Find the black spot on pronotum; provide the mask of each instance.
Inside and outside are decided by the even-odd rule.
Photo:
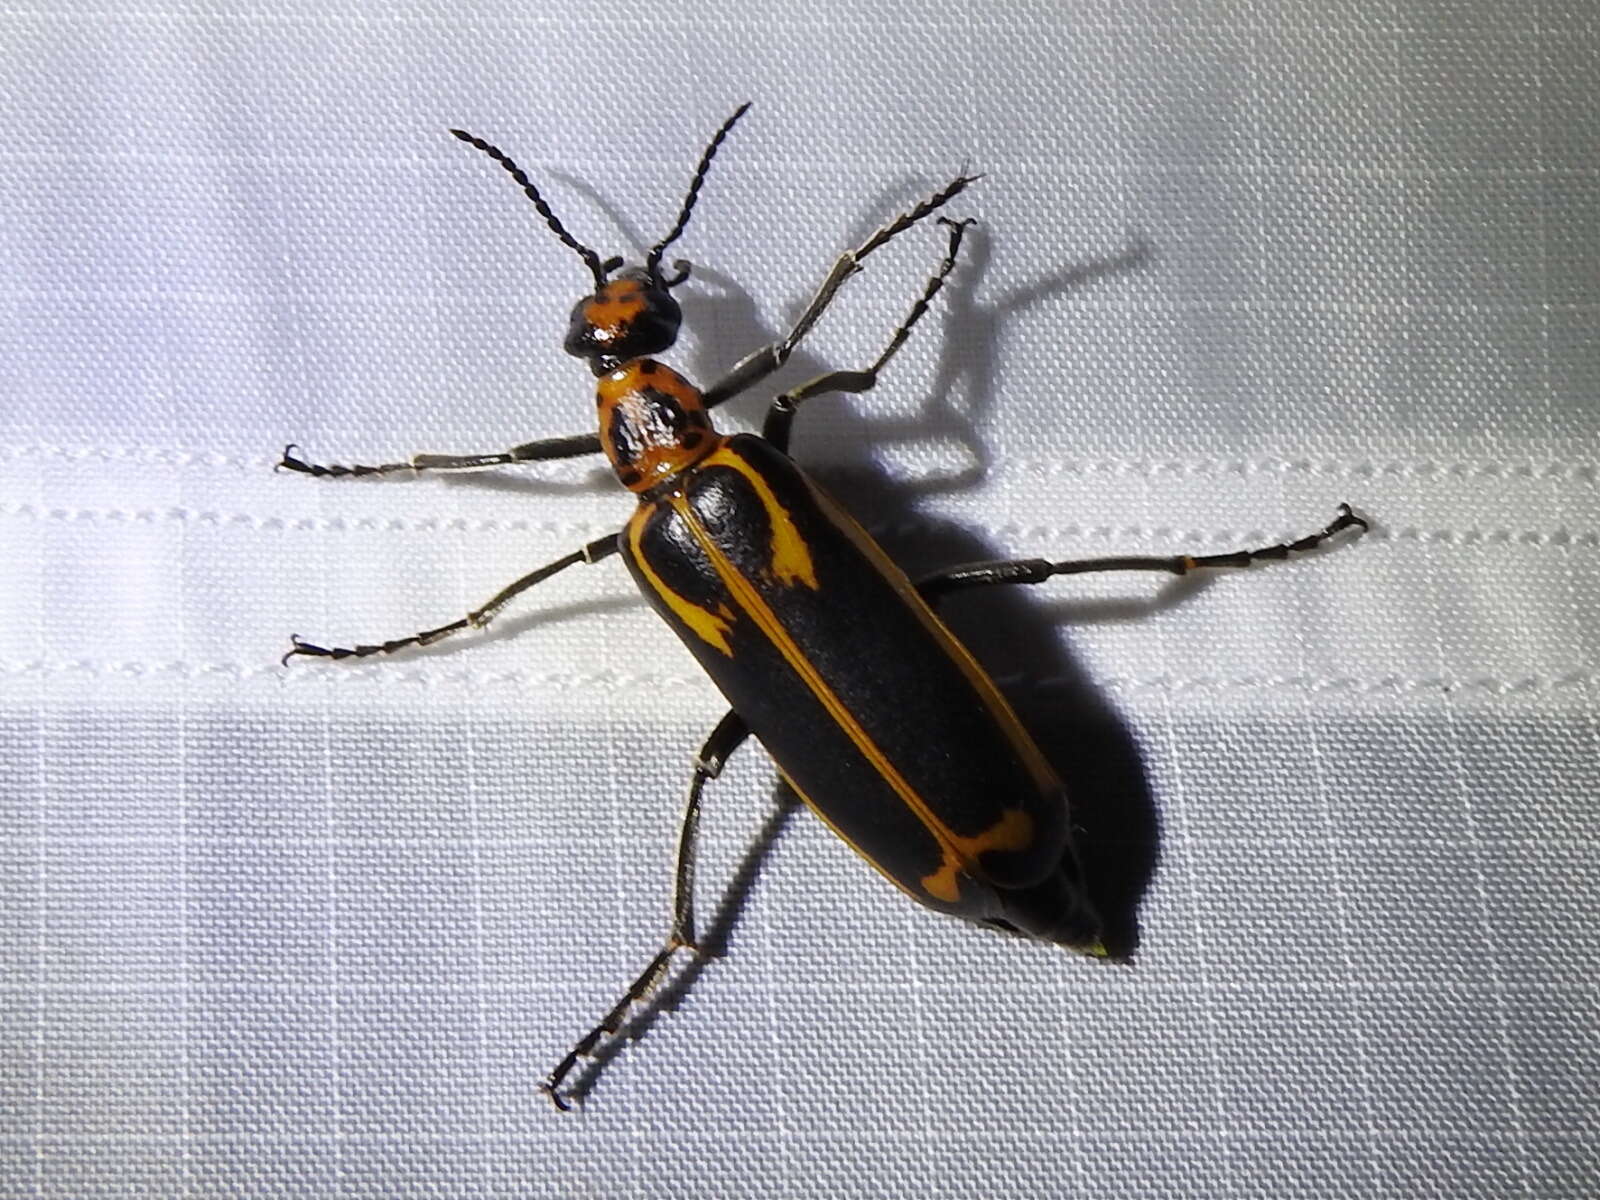
[[[637,442],[632,428],[623,411],[617,410],[612,413],[607,432],[612,448],[612,458],[617,464],[632,463],[638,456],[641,449]]]
[[[644,387],[638,393],[645,406],[651,426],[669,435],[666,440],[676,440],[676,436],[688,425],[687,415],[678,399],[665,392],[653,387]]]

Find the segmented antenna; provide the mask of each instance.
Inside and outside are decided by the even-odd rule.
[[[460,140],[485,153],[509,173],[532,202],[549,227],[563,243],[578,253],[593,274],[597,288],[604,285],[609,269],[614,269],[613,263],[603,263],[596,252],[573,238],[553,212],[536,187],[518,165],[508,156],[494,145],[459,129],[450,129],[450,133]]]
[[[721,145],[733,127],[750,107],[752,102],[744,102],[721,126],[702,155],[675,225],[665,237],[651,248],[646,259],[645,266],[652,278],[659,279],[659,266],[664,250],[680,237],[686,227],[711,164]],[[681,271],[676,281],[680,283],[687,274],[687,270]]]

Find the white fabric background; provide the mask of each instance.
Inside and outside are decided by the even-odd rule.
[[[1599,29],[1588,1],[809,3],[772,2],[117,4],[17,1],[0,13],[0,793],[4,798],[2,1192],[30,1196],[1594,1196],[1600,1168],[1597,630],[1600,626]],[[959,618],[1032,715],[1074,779],[1119,801],[1153,867],[1132,966],[1104,967],[937,919],[905,901],[804,814],[778,822],[771,766],[747,749],[710,793],[701,910],[709,918],[746,856],[765,849],[727,955],[598,1076],[581,1115],[551,1113],[534,1085],[652,952],[665,925],[671,838],[690,755],[721,709],[615,562],[548,583],[490,636],[370,665],[276,664],[288,636],[382,639],[454,616],[523,571],[617,525],[630,504],[592,463],[460,479],[331,484],[270,471],[284,441],[324,459],[481,449],[587,427],[589,382],[558,342],[586,276],[497,169],[443,132],[457,123],[499,142],[534,172],[580,238],[631,253],[666,227],[708,133],[743,98],[758,102],[718,163],[682,249],[699,267],[675,363],[702,381],[784,325],[844,246],[966,163],[987,176],[954,210],[983,222],[960,280],[870,400],[817,402],[796,447],[896,545],[924,559],[1223,548],[1312,530],[1348,499],[1379,524],[1354,545],[1180,591],[1148,579],[1085,579],[961,606]],[[874,354],[939,253],[939,235],[920,229],[872,261],[784,381]],[[1117,712],[1143,768],[1115,729],[1084,733],[1093,696]]]

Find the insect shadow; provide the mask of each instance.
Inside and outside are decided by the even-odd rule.
[[[798,425],[796,458],[860,521],[912,578],[967,562],[1016,557],[1020,548],[992,543],[978,530],[930,517],[920,509],[924,498],[977,486],[991,466],[983,432],[993,408],[998,348],[1010,318],[1044,301],[1144,267],[1152,255],[1140,237],[1112,256],[1072,265],[984,300],[978,296],[992,260],[993,243],[980,224],[972,229],[970,252],[944,291],[938,362],[931,387],[918,412],[909,418],[875,418],[872,394],[808,411],[816,425],[826,424],[829,455],[821,462],[807,457],[804,418]],[[1159,585],[1143,600],[1088,603],[1075,612],[1060,601],[1067,580],[1037,588],[995,587],[951,594],[940,603],[940,614],[996,680],[1067,787],[1088,889],[1105,922],[1104,940],[1112,955],[1126,959],[1137,946],[1136,909],[1154,871],[1159,832],[1141,755],[1130,732],[1073,657],[1061,636],[1061,624],[1135,620],[1195,596],[1207,583],[1192,576]],[[966,463],[910,481],[888,478],[875,457],[885,443],[936,437],[965,449]],[[875,226],[882,214],[873,211],[862,219],[863,227]],[[899,197],[890,195],[879,206],[892,212]],[[895,387],[893,366],[879,389]],[[1067,557],[1059,549],[1043,548],[1045,557]]]
[[[1151,253],[1139,239],[1115,256],[1072,266],[981,303],[977,296],[993,247],[980,226],[973,230],[971,253],[945,290],[938,368],[921,412],[913,419],[873,418],[873,395],[811,406],[798,424],[797,460],[858,518],[912,577],[964,562],[1015,556],[1019,548],[992,544],[974,529],[930,518],[917,508],[922,497],[977,486],[990,466],[981,430],[992,407],[997,347],[1008,318],[1046,300],[1145,265]],[[1060,623],[1134,620],[1186,600],[1207,585],[1192,575],[1160,585],[1144,600],[1087,603],[1064,611],[1057,596],[1027,595],[1025,587],[989,588],[947,597],[940,614],[998,682],[1068,789],[1087,887],[1104,920],[1104,941],[1113,956],[1126,960],[1138,946],[1136,911],[1156,867],[1159,830],[1142,758],[1131,732],[1070,654],[1060,637]],[[692,957],[614,1036],[596,1050],[570,1085],[568,1096],[581,1102],[621,1051],[679,1003],[729,942],[769,853],[801,804],[779,783],[773,809],[728,882],[702,934],[703,953]],[[696,287],[683,298],[687,327],[702,331],[693,373],[712,376],[754,345],[772,340],[750,297],[726,276],[697,264]],[[957,469],[910,481],[888,479],[875,460],[875,449],[890,440],[926,439],[932,435],[956,442],[968,455]],[[730,407],[756,419],[770,395],[833,366],[800,355],[761,399],[737,401]],[[819,462],[805,454],[806,419],[826,425],[829,449],[848,448]],[[862,220],[863,229],[881,224],[873,213]],[[879,391],[894,388],[892,367]]]
[[[1158,585],[1142,599],[1070,604],[1070,581],[1055,581],[1041,588],[1001,587],[953,593],[942,601],[939,614],[994,678],[1066,786],[1086,887],[1103,919],[1103,939],[1112,956],[1126,960],[1138,946],[1137,907],[1157,866],[1159,824],[1138,745],[1124,722],[1073,656],[1062,635],[1062,624],[1136,620],[1192,598],[1207,582],[1191,575]],[[974,228],[970,253],[948,291],[937,370],[922,412],[907,421],[874,421],[867,403],[842,407],[843,432],[829,443],[845,447],[851,458],[813,468],[826,487],[865,522],[880,544],[913,578],[959,564],[1035,553],[1054,559],[1069,557],[1061,548],[1028,549],[993,543],[979,530],[926,516],[918,506],[925,497],[977,484],[991,465],[982,432],[994,409],[999,348],[1009,319],[1040,303],[1090,287],[1102,279],[1143,269],[1153,254],[1136,235],[1121,252],[1065,268],[982,300],[980,286],[992,263],[993,241],[981,225]],[[939,472],[908,484],[890,480],[869,461],[873,446],[885,438],[910,437],[923,424],[970,449],[970,463],[956,472]],[[1072,497],[1063,494],[1055,511],[1066,508]]]

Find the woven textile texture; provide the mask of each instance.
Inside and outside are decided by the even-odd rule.
[[[1600,600],[1600,26],[1590,0],[1130,0],[412,2],[17,0],[0,11],[0,987],[0,1195],[35,1197],[1040,1197],[1591,1197],[1600,1193]],[[614,562],[569,570],[526,596],[491,630],[385,660],[278,664],[289,638],[377,642],[456,617],[520,574],[620,525],[632,502],[592,459],[452,478],[323,481],[271,470],[287,441],[319,461],[387,461],[590,430],[592,379],[559,343],[587,275],[500,169],[446,131],[469,128],[527,166],[576,236],[632,256],[667,229],[710,132],[743,99],[756,103],[714,166],[680,251],[695,263],[673,365],[702,383],[787,327],[840,252],[965,167],[985,177],[949,210],[979,220],[953,283],[870,397],[816,400],[799,418],[796,454],[914,568],[991,557],[1213,552],[1310,533],[1349,501],[1375,528],[1305,559],[1193,583],[1095,575],[953,603],[950,619],[1002,682],[1074,789],[1095,887],[1120,896],[1132,962],[1105,966],[938,918],[908,902],[807,813],[788,811],[760,748],[743,749],[707,794],[699,915],[727,944],[584,1083],[580,1112],[555,1114],[536,1084],[652,954],[665,930],[679,799],[720,700]],[[727,408],[723,426],[754,428],[774,390],[875,356],[944,250],[931,222],[879,251],[777,381]]]

